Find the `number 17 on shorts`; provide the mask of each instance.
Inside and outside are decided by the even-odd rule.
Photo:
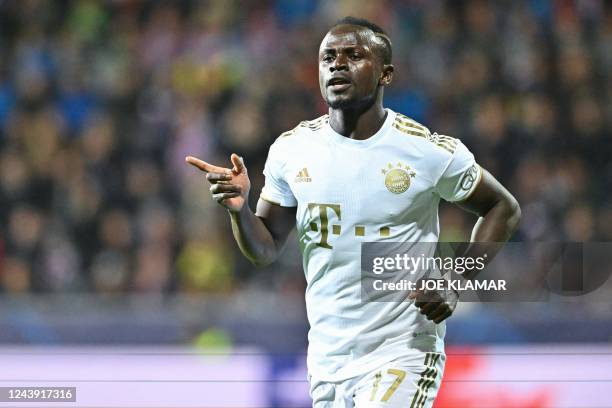
[[[445,360],[445,356],[440,353],[425,353],[423,364],[414,365],[414,358],[395,360],[363,378],[356,388],[353,400],[356,408],[374,408],[378,407],[395,408],[431,408],[440,387]]]

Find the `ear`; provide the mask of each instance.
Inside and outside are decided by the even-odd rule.
[[[382,66],[384,67],[383,68],[379,81],[379,85],[386,86],[390,85],[390,82],[391,84],[393,78],[394,66],[390,64],[386,64]]]

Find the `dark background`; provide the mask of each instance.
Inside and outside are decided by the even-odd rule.
[[[433,131],[459,138],[474,152],[479,163],[502,181],[520,201],[524,216],[515,241],[609,241],[612,237],[612,137],[612,9],[603,1],[262,1],[27,1],[0,1],[0,299],[5,307],[0,341],[18,343],[110,342],[189,343],[203,330],[219,327],[236,343],[303,349],[307,330],[303,310],[304,281],[299,254],[293,242],[280,262],[266,269],[254,269],[239,254],[231,236],[227,214],[212,202],[203,176],[183,162],[187,153],[226,166],[232,151],[244,156],[253,181],[251,204],[255,202],[264,179],[261,173],[270,143],[281,133],[326,111],[317,86],[317,47],[331,23],[348,14],[369,18],[388,30],[394,49],[395,80],[385,95],[386,105],[427,125]],[[610,305],[573,299],[567,310],[561,305],[515,305],[459,309],[449,331],[449,343],[545,341],[610,341]],[[441,209],[442,240],[467,240],[474,218],[446,204]]]

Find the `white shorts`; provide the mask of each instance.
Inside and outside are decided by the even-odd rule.
[[[444,354],[431,352],[418,355],[411,355],[392,361],[369,373],[337,383],[318,381],[314,378],[310,378],[310,394],[313,400],[313,408],[431,408],[441,384],[443,371],[446,358]]]

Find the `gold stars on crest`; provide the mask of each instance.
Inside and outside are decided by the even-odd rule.
[[[384,179],[385,185],[389,191],[395,194],[401,194],[408,190],[411,183],[411,179],[416,176],[416,172],[408,165],[398,162],[396,166],[389,162],[386,168],[381,169],[382,174],[385,176]]]
[[[392,163],[388,163],[386,168],[381,169],[381,173],[384,175],[393,170],[396,169],[404,171],[412,178],[416,177],[416,172],[412,170],[410,166],[406,164],[400,163],[402,162],[397,162],[397,165],[394,166]]]

